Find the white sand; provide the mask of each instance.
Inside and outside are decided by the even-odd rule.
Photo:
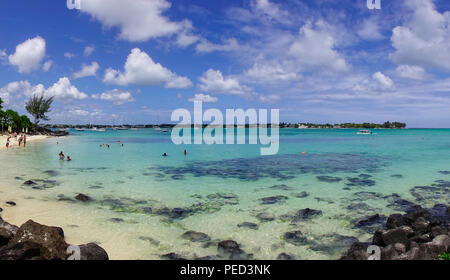
[[[27,143],[37,141],[43,140],[45,139],[52,138],[51,136],[41,135],[35,135],[31,136],[27,135]],[[18,143],[19,136],[16,137],[18,138],[11,137],[10,140],[10,148],[8,149],[15,149],[19,148],[19,141]],[[6,147],[7,135],[1,135],[0,138],[0,151],[5,150],[6,150]]]

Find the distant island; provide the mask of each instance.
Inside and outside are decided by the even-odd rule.
[[[382,124],[370,123],[352,123],[330,124],[326,124],[304,123],[293,124],[285,123],[280,123],[280,128],[329,128],[327,129],[334,128],[338,129],[343,128],[366,129],[397,129],[406,128],[406,123],[396,122],[392,122],[388,121]]]
[[[388,121],[382,124],[370,123],[352,123],[330,124],[300,123],[280,123],[278,128],[294,128],[305,129],[309,128],[314,129],[334,129],[350,128],[357,129],[397,129],[406,128],[406,123],[396,122],[392,122]],[[48,124],[43,126],[47,128],[59,129],[78,128],[82,129],[97,128],[125,128],[129,129],[134,128],[173,128],[176,124],[148,124],[132,125],[128,124],[118,125],[108,125],[100,124],[96,125],[92,124],[80,124],[74,125],[64,124]],[[246,124],[245,127],[254,126],[256,125],[252,125]],[[204,127],[208,126],[208,124],[201,125]]]

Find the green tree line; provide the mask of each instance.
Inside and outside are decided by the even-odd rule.
[[[10,109],[3,111],[3,101],[0,97],[0,120],[1,130],[2,132],[10,127],[11,127],[13,131],[22,131],[22,129],[26,129],[32,127],[32,123],[29,118],[25,115],[20,115],[17,112]]]

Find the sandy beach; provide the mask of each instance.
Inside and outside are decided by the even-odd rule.
[[[53,138],[51,136],[43,135],[31,135],[33,136],[27,135],[27,143],[44,140],[49,138]],[[7,135],[1,135],[0,138],[0,151],[8,149],[6,148]],[[16,137],[18,138],[11,137],[10,142],[10,147],[9,149],[14,149],[19,147],[19,143],[18,140],[19,136]]]

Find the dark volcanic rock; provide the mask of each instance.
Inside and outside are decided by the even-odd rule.
[[[125,221],[121,218],[112,218],[108,220],[112,222],[115,223],[122,223]]]
[[[299,198],[304,198],[309,196],[309,192],[308,194],[306,191],[302,191],[304,192],[294,193],[290,194],[294,197]]]
[[[286,253],[281,253],[277,256],[277,260],[295,260],[294,256],[291,255]]]
[[[309,220],[316,217],[321,216],[322,216],[322,211],[308,208],[306,208],[298,211],[294,219],[296,221],[300,221]]]
[[[270,187],[271,189],[280,190],[288,191],[293,189],[293,188],[288,186],[284,184],[279,184],[281,185],[274,185]]]
[[[18,227],[10,224],[5,221],[0,217],[0,247],[8,244],[8,243],[14,236],[17,233]]]
[[[376,214],[374,215],[366,216],[359,218],[353,220],[352,222],[355,227],[370,231],[380,228],[384,225],[385,216],[379,215],[380,214]]]
[[[186,260],[186,258],[185,258],[180,255],[173,252],[160,256],[164,259],[169,260]]]
[[[190,209],[176,208],[171,209],[166,207],[159,209],[154,209],[153,214],[164,216],[173,219],[182,219],[192,214],[192,211]]]
[[[25,259],[29,258],[33,252],[39,252],[39,257],[45,260],[65,260],[68,256],[66,250],[68,246],[61,234],[56,228],[39,224],[31,220],[29,220],[19,228],[15,236],[8,244],[8,248],[12,250],[15,248],[20,248]]]
[[[409,245],[409,238],[414,236],[414,232],[412,228],[407,226],[402,226],[397,228],[388,230],[382,233],[381,238],[385,246],[387,245],[399,243],[403,244],[408,247]]]
[[[306,244],[307,240],[307,239],[303,234],[301,231],[293,231],[291,232],[287,232],[283,235],[283,239],[287,242],[297,246]]]
[[[91,198],[88,196],[84,194],[78,194],[75,198],[75,199],[83,202],[87,202],[91,201]]]
[[[344,255],[341,259],[342,260],[367,260],[370,256],[367,252],[368,247],[371,245],[369,242],[357,242],[352,244],[350,248]]]
[[[80,251],[80,255],[81,259],[79,260],[109,260],[109,258],[107,252],[101,247],[94,243],[87,243],[89,244],[79,245]]]
[[[358,177],[350,177],[346,180],[349,181],[345,184],[348,186],[373,186],[377,183],[373,180],[369,179],[365,179]]]
[[[341,252],[346,249],[354,243],[359,242],[358,238],[350,236],[345,236],[338,234],[328,234],[330,235],[321,236],[320,241],[314,241],[310,248],[311,250],[318,251],[326,252],[330,254],[333,254],[337,252],[343,253]]]
[[[68,259],[85,260],[108,260],[108,256],[105,250],[94,243],[91,243],[72,247],[64,241],[64,232],[62,228],[42,225],[30,220],[28,221],[19,228],[4,221],[0,217],[0,260],[64,260]],[[79,255],[77,252],[77,247],[79,250]]]
[[[200,232],[192,231],[186,231],[182,236],[182,238],[189,240],[192,242],[203,242],[210,241],[210,237],[206,234]]]
[[[269,221],[273,221],[275,218],[275,216],[273,214],[265,212],[261,213],[260,213],[256,215],[256,218],[263,222]]]
[[[240,246],[236,241],[230,240],[226,240],[218,243],[218,248],[219,254],[223,256],[224,257],[231,259],[237,259],[248,258],[248,256],[245,256],[245,254],[243,250],[241,250]]]
[[[398,227],[409,224],[408,221],[405,220],[402,214],[393,214],[389,216],[386,222],[386,226],[388,229],[392,229]]]
[[[336,183],[342,181],[342,178],[330,176],[316,176],[317,179],[322,182],[332,183]]]
[[[37,183],[31,180],[28,180],[26,181],[22,184],[27,185],[29,186],[30,185],[37,185]]]
[[[16,206],[17,204],[15,202],[11,201],[8,201],[5,203],[11,206]]]
[[[264,205],[265,204],[274,204],[283,202],[287,200],[288,198],[288,197],[281,195],[278,196],[266,197],[260,199],[260,203]]]
[[[450,219],[448,211],[448,206],[441,204],[437,204],[433,208],[427,209],[415,205],[405,214],[394,214],[390,215],[386,224],[386,229],[382,230],[378,230],[373,234],[372,244],[377,246],[380,250],[382,260],[434,260],[439,258],[438,256],[450,249],[450,238],[449,233],[450,223]],[[359,245],[356,242],[342,259],[367,259],[363,248],[356,249],[352,247]],[[394,195],[390,197],[400,198]]]
[[[248,228],[256,230],[258,229],[258,225],[254,223],[248,222],[244,222],[237,225],[237,226],[241,228],[241,227]]]

